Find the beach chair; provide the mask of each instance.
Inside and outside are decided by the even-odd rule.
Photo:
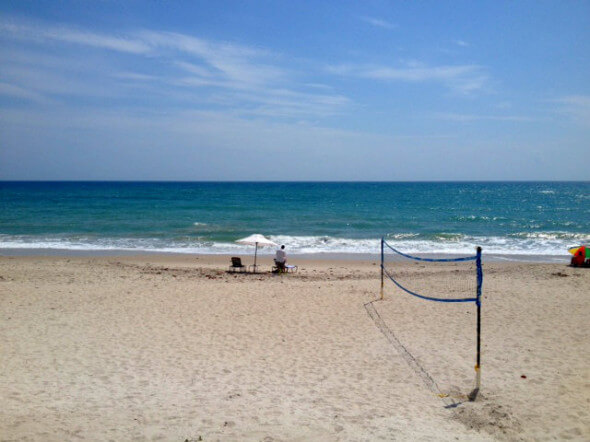
[[[293,273],[297,272],[298,268],[298,266],[290,265],[285,265],[285,263],[279,263],[276,259],[274,260],[275,264],[272,268],[272,272],[275,273],[289,273],[289,272]]]
[[[275,273],[281,273],[285,271],[285,264],[280,262],[275,259],[274,260],[274,265],[272,268],[272,272]]]
[[[244,272],[248,271],[246,266],[242,264],[241,259],[240,257],[231,257],[231,264],[229,268],[229,272]]]
[[[274,273],[275,272],[278,273],[285,272],[285,264],[284,262],[280,262],[275,259],[274,258],[274,262],[275,264],[272,269]]]

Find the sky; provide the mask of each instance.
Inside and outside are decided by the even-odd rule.
[[[60,0],[50,1],[4,0],[0,2],[0,180],[340,181],[509,180],[590,180],[590,1],[254,1],[106,1]]]

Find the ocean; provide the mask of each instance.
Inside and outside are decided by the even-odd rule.
[[[217,254],[249,253],[251,247],[235,244],[236,240],[258,232],[285,246],[290,254],[378,254],[381,236],[397,248],[408,253],[447,254],[473,254],[475,246],[482,246],[484,253],[507,257],[567,257],[567,248],[590,240],[590,182],[300,182],[294,183],[254,182],[0,182],[0,255],[28,251],[81,251],[90,253],[113,252],[163,252]],[[261,249],[261,254],[272,254],[275,250]]]

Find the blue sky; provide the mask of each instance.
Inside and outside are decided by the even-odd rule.
[[[589,180],[590,172],[590,2],[584,1],[415,1],[103,1],[0,1],[0,179],[106,180]]]

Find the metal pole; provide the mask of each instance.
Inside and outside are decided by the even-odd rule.
[[[476,372],[476,386],[469,396],[469,401],[474,401],[476,398],[481,386],[481,295],[483,279],[483,274],[481,260],[481,255],[482,251],[481,247],[477,247],[477,255],[476,259],[477,273],[477,294],[476,298],[477,314],[477,344],[476,364],[475,368]]]
[[[257,271],[256,269],[257,267],[256,263],[257,261],[257,252],[258,242],[256,242],[255,245],[255,256],[254,269],[254,273],[258,272]]]
[[[381,280],[380,299],[383,300],[384,298],[384,239],[382,236],[381,241]]]

